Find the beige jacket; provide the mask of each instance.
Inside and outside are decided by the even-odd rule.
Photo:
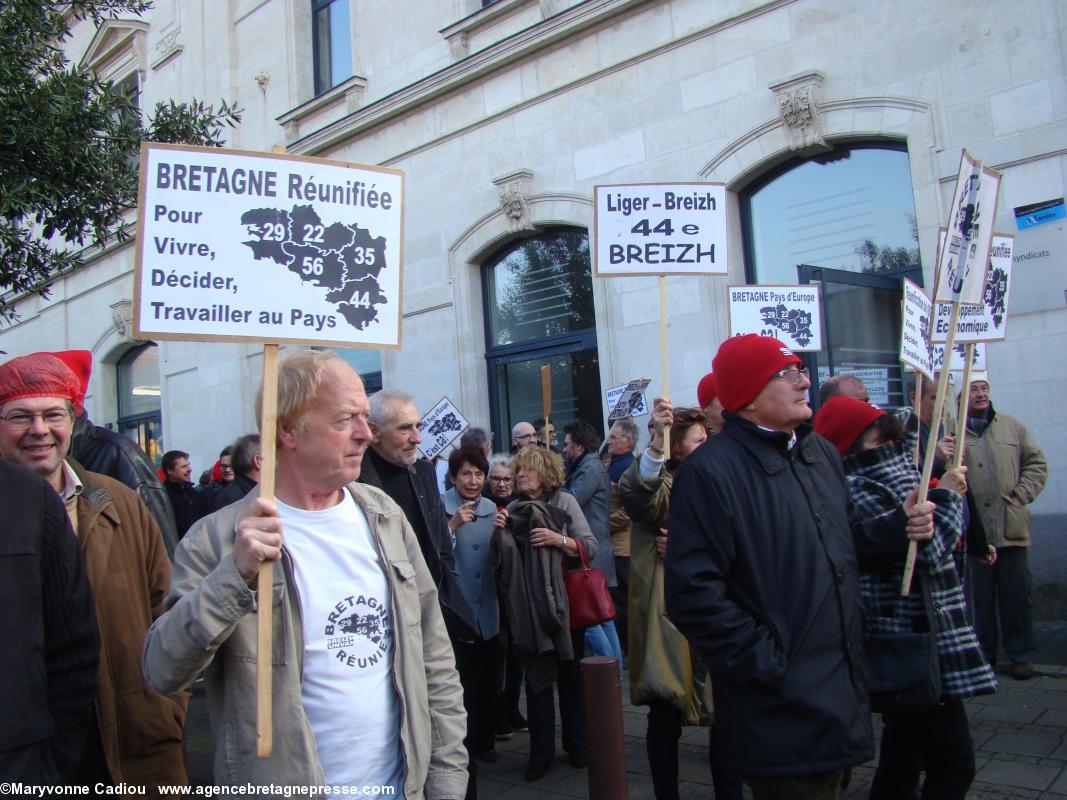
[[[964,462],[968,469],[967,478],[970,492],[988,543],[997,547],[1030,545],[1030,513],[1026,506],[1034,500],[1043,489],[1047,476],[1047,463],[1043,453],[1022,423],[1009,415],[994,412],[992,420],[980,437],[968,427],[966,434],[966,451]],[[1017,498],[1022,504],[1011,503],[1010,497]]]
[[[197,522],[178,545],[165,614],[149,630],[143,655],[143,670],[150,685],[167,694],[187,686],[206,669],[207,693],[216,748],[214,763],[215,782],[224,785],[322,785],[323,777],[312,732],[302,706],[303,623],[288,552],[273,570],[273,753],[267,758],[256,757],[256,696],[257,622],[255,598],[236,568],[232,550],[236,521],[259,492],[258,487],[242,500]],[[348,488],[368,519],[390,587],[394,633],[393,673],[402,711],[400,736],[406,767],[403,797],[409,800],[457,800],[464,797],[467,781],[467,757],[463,744],[466,728],[462,691],[434,587],[413,532],[399,507],[379,489],[353,482]],[[339,708],[338,714],[357,714],[359,709]]]

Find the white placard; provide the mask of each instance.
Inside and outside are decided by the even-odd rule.
[[[963,372],[965,368],[965,343],[956,343],[953,348],[952,356],[949,368],[950,372]],[[984,343],[975,343],[972,370],[983,371],[987,369],[986,362],[986,351]],[[944,344],[932,344],[932,350],[933,372],[939,372],[942,368],[944,361]]]
[[[200,147],[148,144],[142,146],[136,259],[134,325],[136,338],[316,344],[396,349],[400,344],[403,174],[397,170],[307,158]]]
[[[468,422],[447,397],[443,397],[435,406],[420,419],[419,432],[422,439],[418,447],[425,457],[431,460],[437,456],[469,426]]]
[[[730,286],[729,319],[731,337],[751,333],[778,338],[791,349],[797,351],[817,351],[822,349],[822,334],[819,289],[817,285],[781,286],[767,285]]]
[[[846,367],[834,369],[837,375],[850,375],[857,378],[864,384],[869,396],[869,402],[878,405],[886,405],[889,401],[889,369],[885,367],[877,368],[857,368]]]
[[[650,379],[636,379],[626,384],[610,388],[606,393],[607,406],[610,411],[608,421],[610,423],[622,418],[648,415],[649,411],[644,393],[651,381]]]
[[[933,380],[934,374],[930,335],[931,325],[932,302],[922,289],[906,277],[903,281],[903,304],[900,361]]]
[[[658,184],[603,185],[594,187],[595,222],[594,275],[601,276],[665,275],[672,274],[727,274],[726,187],[718,183],[669,183]]]
[[[949,212],[948,231],[948,246],[940,250],[938,262],[935,300],[939,302],[952,302],[971,305],[981,305],[1000,182],[1000,172],[981,166],[964,150],[961,156],[961,164]],[[967,243],[966,251],[961,252],[965,239]]]
[[[1014,235],[993,234],[990,261],[983,292],[983,304],[979,306],[961,306],[957,325],[956,342],[974,342],[1003,340],[1006,336],[1007,309],[1012,271]],[[951,318],[951,304],[939,302],[931,341],[946,342]],[[941,246],[944,246],[945,233],[941,231]]]

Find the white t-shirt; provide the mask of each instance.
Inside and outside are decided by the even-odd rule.
[[[394,787],[398,797],[403,789],[403,760],[400,744],[400,706],[392,678],[394,635],[389,586],[363,511],[345,489],[341,503],[320,512],[297,509],[277,501],[286,548],[292,559],[302,609],[305,652],[302,691],[303,706],[316,739],[317,751],[327,784],[335,786]]]

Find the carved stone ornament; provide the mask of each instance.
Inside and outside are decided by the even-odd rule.
[[[788,136],[790,149],[804,155],[808,155],[829,150],[824,138],[824,129],[818,106],[821,96],[823,77],[818,71],[813,71],[768,86],[775,94],[779,112]]]
[[[133,305],[131,300],[121,300],[111,305],[111,315],[113,324],[120,337],[128,341],[132,341],[133,321]]]
[[[184,48],[182,44],[179,42],[180,28],[176,27],[163,35],[156,44],[156,56],[151,66],[153,70],[157,70],[174,58],[182,53]]]
[[[465,31],[461,31],[448,37],[447,40],[452,57],[456,60],[460,60],[469,55],[469,34]]]
[[[540,10],[542,19],[546,19],[560,12],[560,4],[559,0],[540,0]]]
[[[529,170],[520,170],[513,173],[494,179],[493,183],[498,187],[501,208],[508,219],[509,225],[512,232],[519,232],[533,229],[530,219],[529,210],[529,196],[533,173]]]

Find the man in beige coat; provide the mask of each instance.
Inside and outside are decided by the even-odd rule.
[[[371,434],[367,421],[370,406],[359,376],[334,353],[304,351],[279,365],[277,424],[276,500],[262,498],[258,486],[241,500],[195,523],[176,550],[171,590],[164,615],[149,630],[143,657],[145,677],[161,692],[184,688],[204,670],[215,743],[214,778],[221,785],[334,786],[347,793],[403,797],[409,800],[460,800],[466,789],[465,716],[460,685],[434,585],[413,532],[399,507],[380,490],[356,483]],[[272,602],[272,667],[273,750],[269,758],[256,756],[256,702],[257,606]],[[260,565],[275,561],[272,598],[258,597],[255,587]]]
[[[1013,417],[995,411],[990,399],[990,387],[986,373],[976,373],[970,385],[965,456],[971,501],[975,512],[971,518],[971,526],[980,526],[988,544],[996,548],[994,564],[971,556],[971,566],[976,630],[989,665],[995,664],[998,640],[998,614],[1005,652],[1010,660],[1012,676],[1025,681],[1034,675],[1032,660],[1035,644],[1033,627],[1031,578],[1027,562],[1027,553],[1030,543],[1030,513],[1026,507],[1035,500],[1044,487],[1047,475],[1045,456],[1023,424]]]

